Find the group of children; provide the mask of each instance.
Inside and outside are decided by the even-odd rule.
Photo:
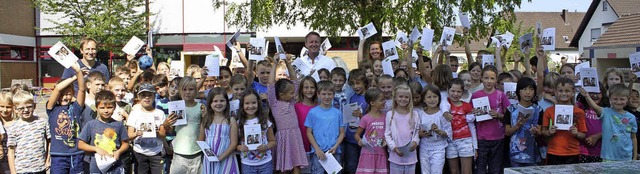
[[[165,62],[148,69],[140,68],[131,55],[126,66],[119,66],[107,82],[110,74],[85,68],[87,61],[82,60],[65,71],[72,71],[74,75],[57,83],[46,105],[48,118],[34,115],[35,104],[31,93],[20,88],[0,94],[0,115],[4,128],[2,171],[8,173],[98,173],[184,173],[240,173],[307,172],[320,174],[326,172],[320,163],[330,155],[342,164],[342,173],[475,173],[499,173],[506,167],[566,164],[586,162],[637,160],[637,119],[640,93],[623,84],[622,73],[616,70],[607,71],[601,93],[589,93],[574,85],[574,68],[569,64],[563,65],[559,74],[545,71],[546,56],[540,47],[531,61],[525,55],[525,71],[504,71],[500,62],[500,48],[496,52],[496,66],[483,66],[469,57],[468,69],[457,73],[458,63],[457,57],[450,56],[445,64],[440,48],[433,60],[423,55],[414,63],[410,56],[394,61],[394,75],[382,74],[380,42],[372,42],[367,53],[359,52],[359,67],[349,71],[344,67],[314,70],[301,76],[292,65],[292,58],[249,61],[238,51],[240,59],[247,68],[244,73],[235,72],[225,66],[221,66],[217,77],[207,75],[207,67],[189,66],[185,77],[168,77],[169,68]],[[568,105],[573,106],[573,124],[569,130],[559,130],[555,124],[555,106]],[[480,97],[488,97],[490,102],[489,120],[476,121],[474,113],[480,112],[469,102]],[[180,116],[168,110],[168,101],[184,100],[187,124],[174,126]],[[251,143],[259,142],[258,147],[250,150],[244,139],[245,126],[259,125],[262,134],[252,137]],[[516,82],[517,103],[511,103],[501,88],[503,82]],[[205,141],[219,161],[207,161],[197,141]],[[306,47],[312,48],[319,43],[319,34],[312,32],[305,39]],[[80,50],[86,60],[85,50],[98,44],[94,39],[83,39]],[[143,137],[147,124],[155,129],[153,138]],[[115,159],[107,168],[97,165],[106,159]],[[358,107],[351,116],[342,114],[353,105]],[[520,109],[534,110],[529,116],[522,116]],[[345,122],[345,117],[356,117],[356,122]],[[413,46],[407,46],[405,55],[410,55]],[[311,56],[323,57],[309,48]],[[478,56],[491,53],[482,50]],[[311,77],[316,72],[318,79]]]

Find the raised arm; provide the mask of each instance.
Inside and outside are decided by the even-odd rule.
[[[536,78],[532,76],[531,66],[529,62],[530,60],[530,52],[531,51],[527,50],[524,55],[524,60],[523,64],[525,68],[524,75],[525,77]]]
[[[544,84],[543,86],[544,79],[544,75],[545,77],[544,71],[546,64],[546,55],[544,51],[542,45],[541,47],[538,40],[537,44],[536,54],[538,59],[536,73],[537,83],[540,85],[537,85],[537,93],[540,94],[544,94]]]
[[[51,109],[55,106],[60,95],[65,95],[60,93],[64,92],[60,90],[62,90],[67,87],[71,84],[78,79],[78,74],[82,77],[82,73],[77,62],[70,68],[73,68],[76,72],[76,76],[73,76],[64,80],[56,85],[55,86],[48,100],[46,107],[46,109],[50,110]],[[79,89],[82,87],[80,83],[79,84]],[[78,93],[78,97],[80,97],[80,93]]]
[[[357,57],[357,63],[359,64],[360,62],[364,60],[364,45],[366,41],[365,39],[361,39],[359,42]]]
[[[469,65],[474,62],[473,59],[472,54],[470,50],[469,39],[469,30],[468,28],[464,28],[463,30],[464,34],[464,39],[465,51],[467,58],[467,62]]]
[[[247,78],[247,87],[251,87],[254,82],[255,76],[254,68],[255,62],[256,61],[251,60],[249,62],[248,60],[248,65],[246,69],[245,70],[245,75]]]
[[[409,79],[414,79],[416,75],[415,72],[415,71],[412,65],[413,63],[412,53],[413,51],[413,43],[410,43],[408,46],[406,50],[406,56],[404,59],[404,60],[407,64],[407,71]]]
[[[589,94],[584,88],[580,87],[579,86],[580,95],[581,95],[586,99],[587,103],[591,109],[592,108],[597,114],[597,115],[601,115],[602,111],[602,107],[601,107],[591,98]]]
[[[269,79],[269,84],[275,84],[276,80],[276,72],[279,59],[274,59],[272,66],[272,67]]]
[[[295,70],[293,68],[291,64],[292,62],[292,55],[288,54],[286,54],[286,58],[287,57],[284,61],[285,61],[285,64],[289,73],[289,76],[290,80],[295,81],[296,81],[298,77]],[[273,73],[274,76],[275,74],[275,72],[271,72]],[[274,67],[275,67],[277,68],[278,67],[274,65]]]
[[[245,53],[241,51],[241,48],[239,42],[236,42],[235,49],[236,49],[236,53],[237,53],[244,67],[247,67],[248,65],[248,61],[245,56],[244,54]],[[229,62],[231,62],[230,60]]]
[[[502,51],[502,46],[498,45],[497,47],[496,45],[496,49],[494,54],[495,56],[495,67],[497,68],[498,72],[498,74],[502,73],[503,71],[501,55]]]

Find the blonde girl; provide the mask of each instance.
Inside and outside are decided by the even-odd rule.
[[[393,100],[392,108],[386,115],[385,140],[387,143],[389,153],[390,171],[391,174],[411,174],[415,173],[415,168],[418,161],[416,149],[418,147],[419,139],[419,130],[420,116],[413,108],[412,96],[410,88],[406,85],[398,85],[393,91]]]
[[[202,117],[204,112],[206,113],[204,105],[194,100],[198,92],[196,85],[196,79],[187,75],[180,81],[178,90],[181,97],[185,102],[186,110],[187,124],[183,125],[175,126],[174,129],[176,135],[174,140],[172,142],[174,153],[172,163],[170,169],[170,173],[184,173],[193,174],[202,172],[202,161],[201,159],[202,153],[196,142],[199,137]],[[172,132],[170,128],[168,132]]]

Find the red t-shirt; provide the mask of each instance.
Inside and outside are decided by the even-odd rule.
[[[452,118],[451,123],[453,134],[453,140],[458,139],[470,137],[472,136],[468,124],[466,117],[466,115],[471,113],[473,109],[472,105],[466,102],[462,102],[462,105],[458,106],[455,106],[450,100],[449,102],[451,106],[450,111],[451,115],[452,113],[453,119]]]
[[[580,142],[570,131],[564,130],[556,130],[555,134],[549,139],[548,144],[548,153],[553,155],[562,156],[580,155]],[[573,112],[574,122],[579,132],[586,133],[587,131],[585,117],[585,112],[581,109],[575,106],[574,107]],[[554,118],[555,112],[555,105],[550,107],[544,112],[543,123],[542,127],[549,127],[549,121],[555,122]]]

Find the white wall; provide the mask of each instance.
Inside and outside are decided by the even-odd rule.
[[[596,28],[601,28],[601,34],[605,34],[605,30],[602,26],[603,23],[608,23],[615,22],[618,18],[617,14],[614,11],[610,5],[607,6],[609,6],[607,11],[602,11],[602,7],[603,3],[601,2],[600,2],[591,19],[583,32],[582,36],[580,37],[578,45],[579,50],[578,48],[579,53],[583,53],[585,47],[589,47],[592,46],[593,42],[591,42],[591,29]],[[590,54],[586,53],[585,52],[584,57],[588,57],[589,55]]]

